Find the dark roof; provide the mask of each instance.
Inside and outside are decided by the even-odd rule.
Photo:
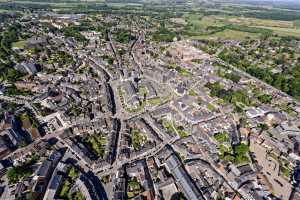
[[[58,175],[56,174],[51,181],[49,187],[49,189],[53,190],[57,190],[59,187],[62,181],[62,177],[63,179],[62,175]]]
[[[41,164],[41,165],[38,170],[36,175],[38,176],[42,176],[46,177],[48,174],[52,166],[52,161],[46,160]]]
[[[252,168],[251,169],[250,165],[246,164],[248,165],[244,165],[239,167],[238,168],[241,173],[241,175],[250,174],[248,173],[253,173],[254,172]]]
[[[182,189],[184,194],[188,199],[193,200],[199,200],[204,199],[204,198],[197,187],[196,186],[193,181],[189,176],[185,170],[181,165],[181,163],[177,156],[175,154],[171,154],[171,156],[167,159],[166,163],[172,174],[175,178],[177,183]]]

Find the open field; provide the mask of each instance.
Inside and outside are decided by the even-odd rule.
[[[185,25],[187,24],[186,20],[182,18],[171,18],[170,21],[176,24]]]
[[[138,6],[142,6],[142,4],[134,3],[113,3],[109,2],[111,3],[105,3],[109,6],[114,7],[120,7],[118,8],[122,7],[126,7],[125,6],[127,7],[130,6],[134,7]]]
[[[224,21],[228,23],[238,24],[242,25],[251,26],[260,26],[275,27],[288,28],[292,28],[294,27],[294,23],[291,21],[272,20],[259,19],[253,18],[235,17],[226,17]]]
[[[3,9],[0,9],[0,13],[7,13],[11,12],[11,11]]]
[[[219,39],[232,40],[243,40],[251,38],[251,39],[255,39],[259,37],[261,35],[259,34],[253,33],[249,33],[240,31],[230,30],[224,30],[224,31],[209,35],[201,35],[192,37],[192,39],[204,39],[215,40]]]
[[[294,27],[296,28],[300,28],[300,20],[295,20],[293,23]]]
[[[13,1],[16,3],[26,3],[43,4],[60,4],[71,3],[69,4],[75,3],[73,4],[80,3],[92,3],[105,2],[105,0],[79,0],[81,1],[75,0],[67,0],[65,1],[63,0],[55,2],[49,2],[41,0],[39,1],[20,0]],[[0,0],[0,4],[2,2],[11,2],[11,0]]]
[[[278,34],[280,36],[290,36],[299,37],[300,39],[300,29],[292,28],[288,28],[272,27],[260,26],[257,28],[264,28],[269,29],[274,31],[274,34]]]
[[[249,26],[261,26],[272,27],[289,28],[300,27],[300,21],[288,21],[278,20],[260,19],[254,18],[240,17],[236,17],[221,15],[215,15],[203,16],[200,14],[185,14],[183,17],[185,21],[194,25],[205,26],[219,26],[231,24],[235,24]]]
[[[190,24],[194,27],[199,28],[199,27],[201,28],[209,26],[220,26],[224,25],[218,18],[217,16],[212,16],[214,15],[208,16],[204,16],[201,14],[185,14],[183,17],[184,21]]]
[[[300,21],[292,21],[276,20],[262,19],[242,17],[221,15],[212,15],[204,16],[201,14],[191,14],[185,14],[180,18],[175,19],[178,23],[186,26],[185,29],[189,38],[194,39],[230,39],[243,40],[249,38],[255,39],[259,37],[264,31],[271,30],[275,34],[279,36],[289,36],[300,37],[300,27]],[[231,26],[229,25],[237,26],[241,26],[232,28],[224,26]],[[250,28],[261,28],[263,30],[255,30]],[[219,29],[225,27],[226,30]]]
[[[44,5],[48,5],[58,7],[73,7],[79,5],[83,5],[91,3],[103,3],[106,1],[104,0],[83,1],[67,1],[55,2],[39,1],[35,1],[19,0],[21,1],[16,1],[13,3],[20,4],[29,4]],[[0,0],[0,3],[4,3],[9,2],[11,1],[5,0]]]

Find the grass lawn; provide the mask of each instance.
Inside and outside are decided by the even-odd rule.
[[[79,190],[75,191],[71,189],[73,188],[75,182],[79,175],[79,171],[73,166],[69,167],[71,168],[68,168],[67,176],[65,178],[63,182],[63,184],[58,194],[60,194],[57,196],[61,199],[70,200],[83,200],[85,199],[82,193]]]
[[[188,133],[183,130],[177,130],[178,133],[181,138],[189,136],[188,135]]]
[[[209,103],[207,106],[208,110],[210,111],[214,111],[215,109],[214,105],[213,105]]]
[[[230,140],[229,139],[229,135],[228,134],[224,132],[225,133],[218,133],[214,135],[214,139],[220,143],[229,142]]]
[[[24,114],[20,115],[20,119],[23,121],[28,120],[30,120],[30,116],[26,113],[22,113]]]
[[[143,189],[139,182],[138,182],[136,177],[132,177],[134,178],[130,178],[128,181],[128,187],[127,191],[130,192],[136,193],[137,192],[141,192]]]
[[[21,41],[16,42],[12,44],[12,47],[15,48],[24,48],[26,44],[26,41],[25,40],[21,40]]]
[[[197,92],[195,90],[191,89],[192,90],[189,90],[188,94],[191,96],[198,96]]]
[[[219,105],[225,106],[226,104],[226,102],[222,99],[218,99],[217,102],[218,106]]]
[[[235,155],[234,153],[235,160],[233,161],[237,164],[248,163],[249,161],[248,152],[249,154],[249,147],[245,144],[240,144],[236,146],[235,145],[234,149]]]
[[[218,148],[220,155],[224,155],[226,153],[232,154],[233,152],[233,151],[232,147],[227,145],[221,144],[217,146],[219,147]]]
[[[68,173],[68,176],[74,181],[78,176],[78,172],[75,168],[75,167],[72,166]]]
[[[69,191],[71,186],[70,187],[71,183],[67,180],[66,180],[63,185],[60,193],[59,196],[65,198],[63,197],[67,197]]]
[[[104,147],[106,143],[106,138],[104,136],[98,135],[94,135],[87,137],[84,141],[84,142],[87,146],[88,145],[91,150],[98,156],[103,157],[104,155]]]
[[[127,197],[130,199],[134,197],[135,196],[133,192],[127,192]]]
[[[148,94],[148,91],[146,87],[142,86],[143,87],[139,87],[139,91],[138,92],[140,96],[143,96]]]
[[[281,167],[281,172],[284,177],[289,177],[291,171],[289,171],[291,170],[285,167]]]
[[[176,131],[172,124],[173,123],[166,120],[163,120],[163,123],[162,123],[165,129],[167,129],[169,132],[176,133]]]
[[[138,180],[132,179],[128,181],[128,187],[132,188],[130,189],[133,190],[139,190],[140,188],[140,184],[136,181]]]
[[[186,137],[189,135],[184,129],[184,128],[180,126],[176,127],[174,125],[175,122],[171,121],[163,120],[162,125],[163,123],[164,128],[168,130],[169,132],[179,135],[181,138]]]
[[[132,130],[132,144],[134,149],[137,150],[141,148],[146,142],[147,140],[147,136],[143,134],[138,130]]]
[[[156,98],[154,98],[147,100],[147,103],[153,106],[155,105],[159,105],[161,103],[161,99],[158,97]]]
[[[166,67],[169,69],[175,69],[180,75],[185,76],[187,77],[191,75],[191,73],[186,69],[179,66],[174,65],[176,64],[172,64]]]
[[[270,151],[269,156],[273,158],[274,160],[279,161],[278,157],[275,153],[271,152]]]
[[[181,68],[177,70],[180,75],[187,77],[191,76],[191,74],[187,69]]]

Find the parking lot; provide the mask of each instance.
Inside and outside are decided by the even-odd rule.
[[[254,152],[259,165],[262,166],[262,173],[266,176],[268,180],[271,184],[273,189],[273,192],[276,196],[281,197],[282,200],[288,200],[292,190],[291,186],[287,180],[280,176],[279,175],[279,163],[273,158],[267,155],[266,149],[260,145],[254,142],[251,142],[250,149],[253,153]]]

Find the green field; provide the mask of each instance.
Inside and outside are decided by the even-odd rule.
[[[0,14],[3,13],[7,13],[11,12],[11,11],[3,9],[0,9]]]
[[[299,28],[300,28],[300,20],[297,20],[293,22],[294,27]]]
[[[26,44],[26,41],[22,40],[23,41],[19,41],[12,44],[12,47],[15,48],[24,48]]]
[[[261,26],[257,28],[264,28],[269,29],[274,31],[274,34],[276,34],[280,36],[289,36],[300,37],[300,29],[294,28],[288,28],[272,27]]]
[[[276,20],[262,19],[253,18],[239,17],[231,17],[225,16],[227,17],[220,17],[217,19],[222,20],[226,23],[229,23],[242,25],[249,26],[260,26],[273,27],[288,28],[292,28],[294,27],[294,23],[291,21]]]
[[[251,18],[235,16],[219,15],[213,15],[203,16],[203,14],[195,14],[185,13],[181,18],[177,18],[174,23],[177,21],[181,24],[185,26],[184,30],[186,37],[193,39],[205,39],[214,40],[218,39],[233,40],[257,39],[262,34],[259,29],[255,33],[255,30],[251,31],[247,30],[247,28],[251,30],[252,26],[253,29],[258,28],[266,30],[271,30],[275,35],[282,36],[289,36],[300,37],[300,20],[291,21],[264,19]],[[226,30],[218,29],[229,25],[242,27],[245,29],[239,30],[228,28]]]
[[[78,0],[80,1],[76,0],[63,0],[55,2],[49,2],[41,0],[39,1],[22,0],[17,0],[13,2],[16,3],[25,3],[42,4],[72,4],[89,3],[94,3],[105,2],[105,0]],[[11,2],[11,0],[0,0],[0,3],[5,2]]]
[[[253,33],[249,33],[240,31],[228,30],[224,30],[224,31],[209,35],[204,35],[194,36],[190,39],[204,39],[215,40],[219,39],[232,40],[243,40],[251,38],[252,39],[256,39],[261,35],[259,34]]]

